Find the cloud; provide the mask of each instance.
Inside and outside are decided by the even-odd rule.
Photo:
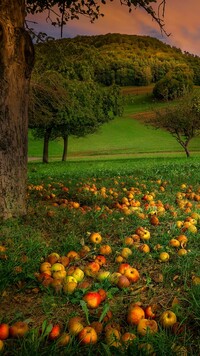
[[[87,18],[80,16],[80,20],[75,20],[68,22],[64,29],[64,37],[73,37],[77,35],[94,35],[110,33],[135,34],[138,35],[148,35],[159,39],[173,46],[180,48],[181,50],[200,55],[200,48],[199,44],[200,32],[199,18],[200,8],[200,0],[194,0],[187,1],[179,0],[167,0],[167,3],[165,11],[165,28],[168,33],[171,33],[170,37],[161,34],[159,27],[155,20],[153,21],[149,15],[142,9],[133,9],[131,13],[128,12],[128,8],[125,6],[121,6],[119,1],[116,0],[110,3],[109,1],[105,6],[102,6],[102,12],[106,15],[102,18],[98,18],[92,25]],[[40,14],[33,17],[38,23],[37,29],[45,32],[57,38],[60,37],[60,32],[58,28],[53,27],[45,21],[45,14]]]

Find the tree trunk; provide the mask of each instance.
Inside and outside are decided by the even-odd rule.
[[[28,101],[30,77],[34,62],[34,49],[30,37],[24,28],[25,14],[25,0],[0,0],[0,217],[7,218],[26,214],[26,193],[27,171],[27,152],[28,130]]]
[[[64,144],[63,149],[62,161],[66,161],[67,157],[68,147],[68,136],[69,135],[63,137]]]
[[[190,156],[190,153],[187,146],[185,144],[184,148],[187,158],[191,157]]]
[[[48,163],[49,155],[49,143],[51,132],[51,128],[47,128],[45,131],[44,139],[43,152],[43,163]]]

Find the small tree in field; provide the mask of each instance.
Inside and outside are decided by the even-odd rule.
[[[188,147],[191,140],[195,137],[200,136],[200,96],[193,95],[191,96],[185,97],[179,101],[176,105],[172,107],[168,107],[157,112],[153,118],[146,123],[153,126],[157,129],[164,129],[170,133],[184,149],[188,158],[190,154]]]

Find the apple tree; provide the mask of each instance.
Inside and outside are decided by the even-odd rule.
[[[166,107],[165,109],[161,109],[155,113],[155,115],[149,120],[148,120],[147,124],[152,126],[157,129],[163,129],[170,133],[183,148],[185,152],[187,157],[190,157],[189,144],[192,139],[200,135],[200,97],[196,94],[191,94],[180,99],[175,105]]]
[[[60,13],[58,21],[61,27],[69,20],[74,19],[78,19],[80,15],[86,15],[92,22],[101,15],[101,5],[106,5],[106,0],[101,0],[97,1],[91,0],[65,0],[61,1],[55,0],[1,0],[0,3],[0,217],[7,218],[26,214],[26,189],[27,167],[27,148],[28,126],[28,113],[29,87],[31,74],[34,63],[34,48],[30,37],[25,28],[25,21],[27,13],[33,14],[47,10],[48,14],[54,11],[55,5]],[[163,13],[158,13],[161,8],[164,10],[166,0],[118,0],[124,5],[128,6],[129,10],[133,8],[142,7],[163,29]],[[156,3],[159,5],[157,13],[151,5]]]

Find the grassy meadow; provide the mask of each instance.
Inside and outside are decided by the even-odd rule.
[[[199,138],[191,143],[191,158],[187,159],[176,141],[163,131],[155,131],[143,125],[142,118],[159,104],[152,103],[150,92],[145,92],[143,88],[133,96],[133,88],[126,88],[127,101],[124,115],[103,126],[99,133],[81,139],[69,138],[69,161],[59,162],[62,152],[62,141],[55,141],[50,144],[50,164],[41,164],[42,142],[34,141],[30,132],[27,192],[28,212],[26,216],[1,222],[0,229],[0,352],[4,355],[28,356],[65,355],[113,355],[196,356],[200,354],[200,182]]]
[[[167,103],[155,103],[151,97],[152,86],[148,87],[135,88],[127,88],[122,91],[126,101],[124,109],[124,113],[122,117],[118,117],[108,123],[103,125],[97,133],[81,138],[69,137],[68,160],[82,158],[96,159],[101,156],[105,158],[111,156],[111,158],[119,157],[136,157],[145,155],[152,156],[162,156],[177,155],[183,158],[185,154],[182,148],[170,134],[162,130],[155,130],[144,125],[143,119],[143,115],[147,114],[153,110],[160,107],[164,107]],[[43,148],[43,144],[42,140],[34,140],[30,132],[29,137],[29,157],[36,157],[41,160]],[[49,143],[49,153],[50,159],[60,160],[62,156],[63,143],[62,140],[57,140]],[[193,155],[200,150],[200,138],[195,138],[191,143],[189,147]]]
[[[198,355],[200,350],[200,304],[199,300],[200,286],[200,250],[199,246],[200,210],[200,192],[199,177],[200,163],[198,158],[155,158],[144,158],[105,160],[106,159],[62,162],[53,162],[47,165],[37,162],[32,162],[28,164],[29,178],[27,191],[28,205],[28,214],[23,218],[4,221],[0,227],[0,322],[13,327],[18,320],[28,326],[28,330],[23,337],[14,337],[11,333],[0,345],[4,355],[91,355],[95,353],[99,355]],[[75,281],[71,290],[66,277],[56,278],[52,267],[57,259],[68,275],[72,275],[75,266],[84,272],[83,281]],[[91,343],[87,344],[81,334],[75,332],[71,325],[74,317],[79,318],[82,328],[90,326],[95,332]],[[152,320],[155,328],[143,330],[130,315],[136,303],[140,308],[144,319]],[[139,279],[124,285],[119,283],[119,273],[127,278],[121,267],[125,264],[137,271]],[[85,299],[88,292],[95,292],[103,298],[98,306],[92,309]],[[163,324],[163,313],[167,311],[173,312],[174,318],[170,327]],[[96,244],[90,235],[94,232],[100,234],[101,238]],[[88,269],[92,262],[98,265],[99,271]],[[141,227],[150,233],[146,237],[142,236],[139,231]],[[45,261],[51,265],[49,271],[43,272]],[[146,314],[149,305],[154,314]],[[103,271],[107,273],[102,279],[98,276]],[[49,257],[53,252],[55,257],[54,261]],[[163,252],[167,260],[161,258]],[[175,247],[170,240],[176,241]]]

